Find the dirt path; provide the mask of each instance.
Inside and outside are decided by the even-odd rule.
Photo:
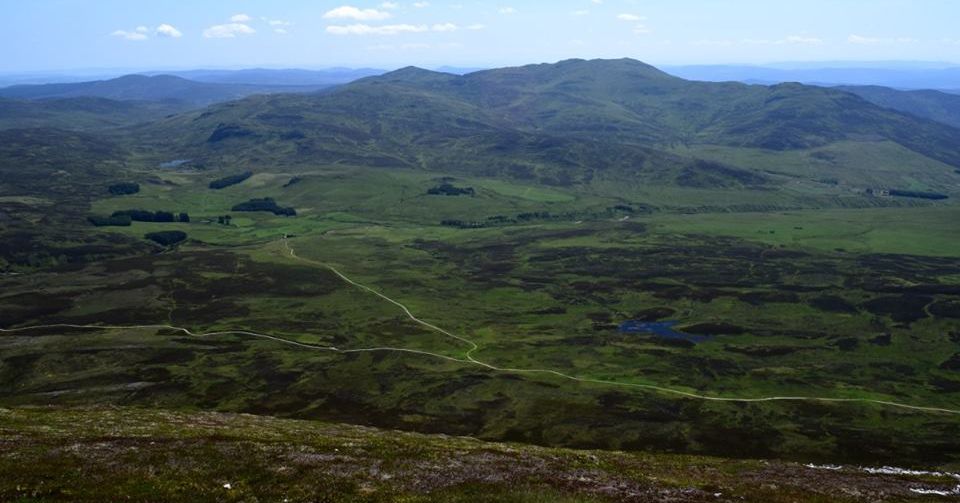
[[[406,305],[350,278],[330,264],[302,258],[298,256],[290,245],[288,239],[284,237],[282,242],[290,257],[295,260],[326,268],[348,283],[375,295],[397,306],[413,321],[424,327],[468,344],[471,348],[464,354],[465,360],[452,359],[456,361],[466,361],[495,371],[522,374],[546,374],[573,381],[594,384],[638,388],[695,399],[711,401],[751,403],[757,402],[792,401],[810,401],[834,403],[867,403],[921,411],[954,414],[960,415],[960,410],[912,405],[889,401],[869,399],[817,397],[813,396],[775,396],[752,398],[723,397],[704,395],[660,386],[578,377],[551,369],[530,369],[499,367],[477,359],[471,355],[480,348],[475,342],[417,318]],[[442,356],[431,353],[423,352],[435,356]]]
[[[749,398],[712,396],[648,384],[630,383],[574,376],[552,369],[500,367],[473,357],[473,353],[479,350],[479,345],[471,340],[416,317],[406,305],[370,287],[352,279],[330,264],[298,257],[285,236],[281,241],[287,253],[291,259],[327,269],[348,284],[374,295],[396,306],[412,321],[430,330],[458,341],[468,346],[463,359],[427,351],[388,346],[356,349],[343,349],[304,343],[272,335],[243,330],[233,330],[197,333],[183,327],[161,324],[120,326],[56,324],[0,329],[0,333],[12,333],[43,329],[62,328],[109,330],[152,329],[165,329],[177,331],[193,337],[212,337],[224,335],[240,335],[265,339],[305,349],[346,354],[372,352],[397,352],[431,357],[458,363],[480,366],[492,371],[517,374],[538,375],[547,375],[582,383],[647,390],[692,399],[719,402],[745,403],[803,401],[829,403],[851,403],[872,404],[924,412],[960,415],[960,410],[907,404],[897,402],[863,398],[838,398],[811,396],[773,396]]]

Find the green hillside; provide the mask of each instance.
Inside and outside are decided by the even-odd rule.
[[[53,127],[69,130],[94,130],[122,127],[159,119],[192,108],[189,104],[178,102],[141,102],[121,101],[92,97],[71,98],[40,100],[19,100],[0,98],[0,129],[15,129]]]
[[[906,91],[877,86],[844,86],[839,89],[858,95],[871,102],[881,106],[916,116],[934,120],[955,127],[960,127],[960,96],[946,92],[931,90],[920,90]]]
[[[823,158],[821,151],[843,143],[851,156],[834,166],[833,177],[798,176],[814,192],[832,192],[825,180],[841,184],[840,192],[870,189],[859,184],[871,170],[883,169],[869,156],[873,145],[883,141],[901,147],[902,155],[894,161],[896,170],[932,191],[955,191],[960,130],[886,109],[845,92],[801,85],[755,86],[684,81],[632,60],[573,60],[554,64],[485,71],[459,76],[409,68],[359,81],[320,95],[254,97],[159,122],[139,132],[145,142],[162,137],[166,141],[150,144],[172,156],[205,159],[209,165],[265,165],[271,169],[322,163],[401,167],[528,180],[555,185],[583,184],[599,177],[661,185],[701,185],[705,188],[768,185],[782,188],[796,180],[767,176],[776,168],[746,157],[723,165],[698,162],[719,160],[707,155],[709,145],[805,154],[812,159]],[[898,188],[899,179],[873,176],[881,187]],[[795,195],[783,194],[783,200],[797,204]],[[689,149],[678,157],[678,145]],[[943,164],[930,170],[931,162]]]

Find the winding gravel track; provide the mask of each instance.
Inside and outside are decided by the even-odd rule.
[[[165,329],[181,332],[191,337],[212,337],[226,335],[240,335],[265,339],[305,349],[345,354],[377,352],[395,352],[427,356],[457,363],[480,366],[492,371],[508,373],[549,375],[576,382],[647,390],[692,399],[719,402],[749,403],[803,401],[829,403],[851,403],[872,404],[923,412],[960,415],[960,410],[945,408],[913,405],[890,401],[862,398],[839,398],[808,396],[773,396],[750,398],[713,396],[653,385],[579,377],[551,369],[499,367],[477,359],[472,354],[480,348],[471,340],[453,333],[416,317],[407,306],[366,285],[352,279],[330,264],[299,257],[289,243],[285,236],[281,241],[291,259],[325,268],[350,285],[374,295],[396,306],[412,321],[432,331],[450,337],[470,347],[461,359],[433,352],[397,347],[379,347],[348,349],[304,343],[272,335],[243,330],[233,330],[197,333],[183,327],[160,324],[117,326],[95,325],[53,324],[1,329],[0,333],[12,333],[55,328],[66,328],[100,330]]]

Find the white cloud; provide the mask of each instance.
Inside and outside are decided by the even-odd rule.
[[[287,30],[283,28],[275,28],[274,31],[274,33],[281,35],[286,35],[289,33],[288,30]]]
[[[249,15],[242,13],[234,15],[230,18],[230,22],[237,23],[246,23],[252,20],[252,19]]]
[[[412,5],[416,8],[421,9],[419,8],[424,8],[429,7],[430,3],[426,1],[417,1],[419,2],[414,2]]]
[[[351,6],[341,6],[326,12],[323,17],[325,19],[351,19],[363,21],[378,20],[386,19],[392,17],[389,12],[372,9],[362,9]]]
[[[293,25],[293,23],[289,21],[276,19],[270,19],[266,17],[259,18],[264,22],[265,22],[270,26],[275,28],[279,28],[288,27]]]
[[[400,6],[399,4],[394,2],[388,1],[387,1],[380,4],[380,7],[387,10],[394,10],[399,8]]]
[[[891,44],[910,44],[919,42],[917,38],[907,37],[881,38],[877,37],[869,37],[852,34],[847,39],[848,43],[860,45]]]
[[[701,40],[697,40],[690,42],[691,45],[700,46],[710,46],[723,47],[735,45],[735,42],[728,40],[719,40],[703,39]]]
[[[791,35],[780,41],[777,43],[786,44],[794,44],[815,45],[819,45],[823,44],[823,40],[817,37],[796,35]]]
[[[230,24],[215,25],[208,28],[203,31],[203,38],[234,38],[240,35],[252,35],[257,31],[245,24],[239,23],[228,23]]]
[[[131,31],[123,30],[116,30],[109,35],[131,41],[140,41],[147,40],[151,34],[151,30],[147,26],[141,25]],[[183,36],[182,32],[171,25],[164,23],[156,27],[152,32],[158,37],[173,38],[179,38]]]
[[[439,32],[451,32],[456,31],[460,28],[456,24],[450,23],[445,23],[441,24],[435,24],[431,27],[432,31]]]
[[[854,44],[874,44],[882,42],[880,39],[876,38],[860,36],[860,35],[851,34],[847,39],[849,43]]]
[[[171,38],[179,38],[183,36],[182,32],[177,29],[173,26],[169,24],[164,23],[156,27],[155,32],[157,36]]]
[[[603,4],[603,0],[591,0],[593,4],[594,4],[598,5]]]
[[[135,41],[140,41],[145,40],[148,38],[146,34],[140,31],[139,27],[133,31],[119,30],[114,31],[109,35],[116,37],[122,38],[126,40]]]
[[[629,13],[622,13],[616,16],[618,20],[629,22],[636,23],[632,32],[639,35],[646,35],[652,33],[652,30],[641,22],[647,19],[646,17]]]
[[[571,14],[575,16],[585,16],[587,15],[591,12],[588,10],[582,9],[584,10],[577,10],[572,12]]]
[[[402,24],[373,26],[365,24],[354,24],[352,25],[331,25],[326,28],[327,33],[338,35],[395,35],[403,33],[417,33],[429,31],[429,27],[425,25],[418,25]]]
[[[511,7],[503,7],[498,10],[499,14],[508,15],[514,14],[517,12],[515,8]]]
[[[486,25],[477,23],[478,24],[472,24],[466,27],[467,30],[477,31],[478,30],[482,30],[486,28]]]

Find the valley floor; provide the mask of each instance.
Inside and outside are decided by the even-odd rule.
[[[259,414],[562,447],[687,453],[742,458],[954,469],[960,464],[960,347],[960,270],[956,205],[891,201],[846,194],[842,201],[858,208],[778,209],[776,192],[641,188],[606,187],[550,187],[480,178],[438,178],[438,174],[328,166],[305,172],[259,173],[220,191],[209,188],[211,173],[187,171],[150,172],[138,194],[97,198],[89,214],[104,216],[126,211],[189,213],[190,220],[135,222],[120,227],[44,228],[40,237],[29,224],[9,231],[10,273],[0,283],[0,407],[114,405]],[[297,210],[296,217],[231,210],[236,203],[266,199]],[[622,328],[637,323],[669,324],[688,338],[676,339]],[[150,245],[145,233],[185,233],[187,240],[171,248]],[[711,209],[708,200],[733,204],[749,196],[751,212]],[[25,217],[45,211],[38,201],[19,200],[18,215]],[[466,195],[434,195],[444,179]]]

